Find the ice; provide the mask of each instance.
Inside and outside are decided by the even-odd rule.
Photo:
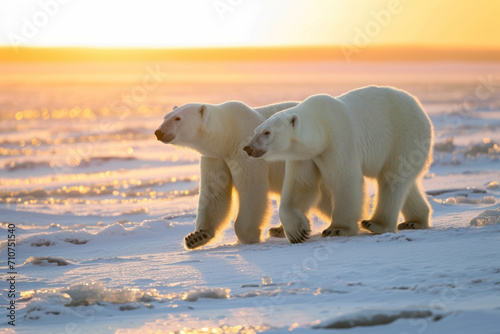
[[[160,231],[164,228],[168,228],[176,226],[175,225],[175,224],[169,220],[164,218],[160,219],[152,219],[141,222],[140,226],[155,230],[160,230]]]
[[[60,257],[35,257],[31,256],[26,260],[25,264],[30,263],[34,265],[46,266],[48,265],[65,266],[69,264],[69,262],[64,259]]]
[[[464,196],[459,196],[457,197],[449,197],[443,200],[436,199],[437,203],[448,204],[495,204],[496,200],[494,196],[485,196],[482,198],[474,199],[476,198],[471,198]]]
[[[483,212],[476,217],[471,220],[470,225],[478,227],[490,225],[500,224],[500,207],[494,210],[487,210]]]
[[[499,183],[495,181],[492,181],[488,183],[485,188],[489,190],[495,190],[499,189]]]
[[[488,155],[492,157],[497,157],[497,159],[500,155],[500,146],[493,141],[492,142],[489,138],[485,138],[482,143],[476,144],[469,146],[468,150],[464,153],[467,158],[469,156],[474,157],[481,154]]]
[[[313,327],[350,326],[349,333],[446,333],[497,332],[499,313],[498,293],[500,265],[498,236],[500,231],[499,191],[500,95],[500,65],[487,63],[397,63],[265,62],[157,63],[170,77],[143,100],[122,110],[115,105],[142,83],[144,63],[72,63],[59,64],[0,64],[0,106],[0,234],[6,236],[9,224],[15,224],[16,242],[17,321],[16,333],[161,333],[254,333],[258,332],[331,333],[332,329]],[[312,232],[309,242],[292,246],[284,239],[267,237],[267,228],[280,226],[276,205],[270,223],[264,227],[262,244],[238,245],[232,222],[206,247],[191,251],[185,250],[183,238],[195,229],[199,187],[199,154],[159,143],[153,133],[172,106],[192,102],[220,103],[227,100],[242,100],[253,107],[286,100],[301,100],[312,94],[325,93],[335,95],[369,84],[391,85],[408,90],[420,99],[435,127],[434,162],[422,182],[433,210],[431,229],[373,235],[364,230],[352,238],[321,238],[321,232],[330,223],[311,216]],[[475,96],[477,88],[491,74],[493,92],[482,100]],[[0,240],[0,268],[6,273],[8,248],[6,237]],[[5,286],[0,299],[2,310],[8,304]],[[474,107],[463,104],[478,98]]]
[[[447,138],[445,141],[441,142],[436,142],[434,145],[434,150],[438,152],[453,152],[456,146],[453,143],[453,138]]]
[[[90,305],[101,302],[107,302],[113,304],[122,304],[136,302],[149,302],[159,300],[161,297],[155,289],[147,289],[147,290],[127,288],[119,289],[111,289],[105,288],[103,284],[99,282],[91,282],[87,283],[77,283],[66,288],[62,288],[54,290],[44,290],[30,291],[23,294],[23,298],[29,300],[35,304],[42,302],[49,304],[60,304],[66,306],[71,306]]]
[[[204,288],[206,289],[201,289],[193,290],[188,292],[183,296],[183,300],[193,302],[197,301],[199,298],[222,299],[228,299],[230,296],[230,289],[222,288]]]
[[[429,318],[434,316],[435,321],[440,319],[444,316],[435,313],[428,309],[414,309],[402,310],[397,309],[393,310],[370,310],[360,311],[355,313],[343,315],[331,320],[323,322],[325,323],[318,325],[314,328],[335,329],[347,329],[355,327],[368,327],[389,324],[398,319],[412,319]]]

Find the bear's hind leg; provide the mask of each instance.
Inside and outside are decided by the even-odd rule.
[[[268,178],[266,176],[268,172],[267,165],[265,162],[259,159],[254,159],[246,162],[245,165],[241,164],[234,164],[235,168],[239,166],[245,166],[245,169],[237,169],[233,171],[233,182],[238,194],[239,205],[238,212],[234,225],[234,229],[240,243],[247,244],[258,243],[261,239],[262,229],[269,221],[271,212],[270,207],[270,201],[268,196],[269,188]]]
[[[361,170],[355,172],[350,170],[348,175],[335,175],[336,180],[331,182],[333,195],[334,207],[332,215],[332,221],[330,226],[322,232],[322,237],[339,236],[353,236],[358,234],[358,222],[361,218],[365,210],[366,198],[364,186],[364,180]]]
[[[311,161],[287,161],[285,169],[285,176],[279,210],[279,214],[280,220],[284,228],[285,235],[290,243],[300,243],[307,240],[311,231],[309,221],[306,215],[312,206],[317,202],[319,193],[320,172],[315,164]]]
[[[270,228],[268,232],[270,237],[281,238],[285,238],[285,233],[283,225],[278,226],[280,227],[274,227]]]
[[[379,234],[390,232],[395,234],[397,226],[397,220],[402,207],[407,195],[411,180],[401,178],[390,180],[385,180],[385,175],[381,175],[378,179],[378,187],[376,197],[376,204],[374,212],[372,216],[369,220],[365,220],[360,223],[362,227],[374,233]]]
[[[262,184],[238,192],[239,202],[239,212],[234,224],[235,234],[237,235],[239,243],[248,244],[261,242],[260,241],[262,226],[269,221],[270,211],[270,204],[267,192],[267,185]]]
[[[416,180],[411,186],[405,202],[402,209],[402,213],[405,220],[406,221],[398,225],[398,230],[411,229],[426,229],[430,227],[429,223],[431,214],[431,210],[430,206],[428,202],[425,198],[425,196]]]

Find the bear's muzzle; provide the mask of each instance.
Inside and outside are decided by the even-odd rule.
[[[166,133],[168,134],[163,133],[161,130],[157,129],[154,133],[157,139],[158,140],[164,143],[168,143],[172,141],[173,140],[175,136],[172,134]]]
[[[266,153],[266,151],[253,149],[251,146],[248,145],[243,148],[243,149],[249,156],[257,158],[260,157]]]

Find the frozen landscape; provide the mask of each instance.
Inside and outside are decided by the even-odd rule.
[[[418,63],[222,62],[190,63],[52,63],[0,64],[0,269],[2,273],[1,333],[287,333],[499,333],[500,305],[500,63]],[[185,250],[183,237],[194,230],[197,209],[199,162],[197,153],[157,142],[153,133],[171,107],[191,102],[219,103],[236,99],[255,107],[282,101],[300,100],[317,93],[337,95],[368,84],[388,85],[403,88],[419,98],[435,126],[435,159],[423,182],[433,209],[432,229],[375,235],[363,230],[357,237],[321,238],[321,232],[328,224],[313,217],[313,235],[307,243],[291,245],[284,239],[269,238],[266,231],[260,244],[238,245],[232,226],[217,240],[198,250]],[[9,290],[8,257],[15,254],[15,327],[8,325]],[[15,233],[14,253],[9,252],[7,235]],[[279,225],[276,209],[269,227]]]

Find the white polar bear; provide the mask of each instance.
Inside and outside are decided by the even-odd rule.
[[[164,143],[191,148],[202,155],[200,163],[200,190],[198,212],[194,232],[185,237],[186,248],[195,248],[205,244],[215,237],[230,219],[233,187],[238,194],[239,208],[234,227],[238,240],[243,243],[256,243],[260,241],[262,227],[268,222],[271,214],[269,194],[281,194],[285,172],[285,162],[273,162],[269,163],[264,160],[251,158],[241,149],[251,137],[255,128],[276,112],[298,105],[298,102],[286,102],[253,109],[240,102],[232,101],[217,105],[193,103],[182,106],[167,114],[162,124],[155,132],[158,139]],[[303,190],[314,195],[315,213],[329,220],[332,212],[332,201],[329,191],[325,189],[320,190],[319,171],[311,160],[296,164],[302,175],[319,180],[308,185],[310,189]],[[282,227],[269,230],[273,236],[284,235]]]
[[[293,243],[300,242],[310,233],[309,223],[304,213],[310,206],[309,195],[301,190],[304,176],[295,166],[309,160],[315,163],[326,186],[332,191],[334,206],[331,225],[323,232],[323,236],[352,236],[358,233],[358,222],[368,213],[364,185],[364,176],[376,179],[378,186],[374,209],[370,219],[362,221],[361,226],[375,233],[396,232],[396,228],[403,229],[423,229],[429,227],[431,209],[421,189],[421,177],[432,161],[433,126],[417,99],[405,92],[394,88],[370,86],[352,91],[336,98],[326,95],[311,96],[298,105],[276,114],[255,129],[255,134],[244,149],[250,156],[263,158],[268,161],[286,160],[286,172],[279,213],[288,240]],[[406,221],[397,227],[397,220],[400,210]],[[317,182],[308,178],[306,182]]]

